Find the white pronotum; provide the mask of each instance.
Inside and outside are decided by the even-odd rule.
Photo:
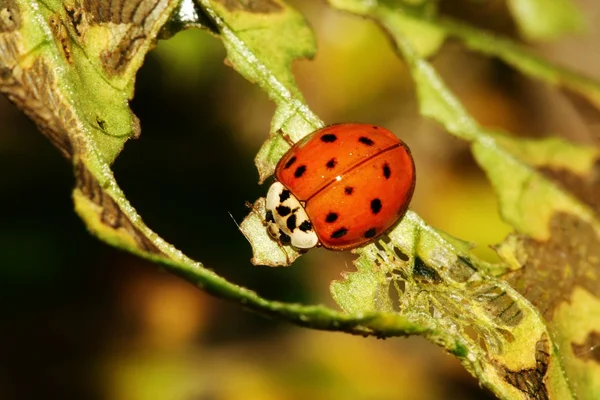
[[[266,206],[267,214],[266,216],[267,228],[270,235],[284,244],[290,244],[295,247],[301,249],[309,249],[315,247],[319,242],[318,237],[315,232],[304,208],[300,202],[284,185],[279,182],[275,182],[270,186],[266,199]]]

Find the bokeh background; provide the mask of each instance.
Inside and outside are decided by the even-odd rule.
[[[259,317],[235,305],[213,298],[151,264],[103,244],[89,235],[73,211],[70,195],[74,182],[70,165],[12,104],[0,95],[0,377],[0,399],[108,399],[113,400],[288,399],[493,399],[449,354],[420,338],[380,340],[304,329]],[[276,269],[250,265],[251,248],[234,224],[248,213],[243,204],[264,195],[267,186],[259,186],[253,158],[267,134],[274,107],[265,94],[222,63],[226,53],[218,39],[195,29],[159,43],[139,72],[132,107],[142,122],[142,138],[128,143],[113,168],[125,193],[149,226],[177,247],[227,278],[273,299],[334,305],[327,290],[330,281],[353,269],[351,255],[315,250],[300,259],[293,267]],[[315,60],[294,63],[297,80],[311,108],[328,123],[351,121],[379,124],[393,130],[411,146],[417,164],[418,182],[412,208],[432,225],[477,244],[477,254],[494,261],[489,245],[500,242],[511,229],[498,218],[496,201],[485,177],[475,164],[465,143],[443,132],[439,126],[418,116],[413,83],[385,36],[374,23],[326,8],[322,0],[290,2],[303,12],[316,32],[319,50]],[[583,143],[598,143],[600,125],[576,108],[559,90],[519,75],[500,62],[465,50],[458,42],[448,41],[432,62],[473,115],[482,123],[529,137],[559,135]],[[587,31],[550,44],[536,44],[535,52],[600,80],[600,3],[592,0],[577,2],[586,11]],[[452,1],[441,1],[443,11],[504,35],[518,36],[503,1]]]

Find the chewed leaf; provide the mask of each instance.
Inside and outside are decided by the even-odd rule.
[[[188,259],[146,227],[120,190],[109,167],[121,150],[126,139],[139,135],[138,121],[129,108],[128,101],[132,94],[134,76],[162,26],[176,7],[177,2],[143,0],[136,3],[124,1],[120,6],[121,13],[111,13],[110,8],[111,3],[91,1],[73,4],[58,2],[0,1],[0,90],[28,114],[65,157],[70,158],[75,168],[76,188],[73,195],[76,209],[90,230],[108,243],[156,261],[187,262],[189,267],[212,276],[198,264]]]
[[[148,36],[148,41],[136,40],[126,33],[129,22],[121,25],[123,33],[116,35],[117,21],[104,21],[93,12],[98,10],[92,2],[71,5],[56,1],[45,4],[33,2],[5,1],[0,4],[1,19],[0,38],[0,90],[27,113],[65,156],[70,158],[90,149],[92,139],[94,149],[105,162],[111,163],[118,154],[126,140],[139,134],[139,123],[128,107],[128,100],[132,93],[132,78],[160,25],[172,8],[167,2],[156,4],[157,10],[149,19],[144,31]],[[146,8],[155,3],[145,2]]]
[[[135,2],[117,2],[86,1],[82,3],[54,2],[45,3],[10,1],[0,2],[0,90],[27,113],[65,156],[71,159],[75,168],[76,188],[73,195],[76,209],[91,231],[109,243],[149,258],[164,260],[181,260],[183,256],[146,227],[124,196],[115,181],[109,166],[119,154],[126,140],[139,134],[139,123],[127,104],[133,93],[134,77],[147,52],[153,45],[159,31],[175,9],[177,1],[158,1],[142,0]],[[119,12],[112,12],[111,4],[118,6]]]
[[[283,246],[279,244],[267,234],[264,218],[265,212],[265,201],[262,197],[252,205],[252,211],[250,215],[246,217],[240,225],[240,229],[245,235],[251,244],[254,251],[253,257],[251,261],[254,265],[281,266],[288,266],[301,255],[290,246]]]
[[[278,106],[271,124],[272,139],[265,142],[255,159],[261,182],[273,173],[275,165],[285,148],[289,146],[278,138],[277,132],[281,131],[294,141],[320,127],[322,123],[318,117],[310,111],[295,83],[291,70],[291,63],[297,58],[311,58],[316,50],[315,39],[303,16],[281,0],[267,0],[252,2],[241,2],[206,0],[199,0],[201,4],[218,29],[227,51],[228,62],[244,77],[260,86]]]
[[[570,381],[585,381],[589,384],[573,386],[573,391],[577,398],[596,398],[600,390],[600,363],[588,362],[594,359],[595,348],[600,347],[600,339],[596,334],[600,325],[600,253],[600,229],[597,217],[599,208],[598,191],[598,149],[574,145],[558,139],[532,140],[519,140],[502,136],[497,138],[502,147],[517,159],[503,160],[507,157],[477,144],[472,148],[478,161],[486,171],[500,197],[502,215],[521,231],[530,235],[516,235],[509,238],[497,249],[500,256],[509,263],[522,267],[509,275],[509,282],[536,307],[543,316],[559,351],[557,355],[564,367],[565,374]]]
[[[561,378],[560,364],[549,355],[553,352],[549,333],[536,309],[506,282],[487,273],[491,269],[471,254],[460,241],[450,241],[428,226],[415,213],[409,212],[400,224],[389,236],[389,241],[380,241],[362,251],[356,263],[358,271],[330,285],[335,300],[345,311],[354,313],[371,311],[394,312],[419,325],[434,327],[428,337],[461,359],[466,368],[474,374],[503,398],[535,398],[536,393],[560,394],[559,398],[571,398],[566,381]],[[547,383],[547,376],[557,377]]]
[[[551,220],[556,212],[567,212],[575,215],[600,229],[597,218],[592,209],[586,206],[584,202],[567,192],[569,188],[554,179],[554,175],[568,176],[570,185],[578,176],[581,181],[595,179],[595,169],[593,168],[600,153],[597,149],[581,146],[577,146],[556,139],[523,141],[503,136],[489,135],[495,138],[493,144],[477,141],[473,146],[473,152],[477,161],[486,172],[496,191],[500,200],[500,210],[504,219],[515,227],[518,231],[540,239],[547,238]]]
[[[554,216],[551,222],[549,238],[541,241],[521,235],[511,237],[499,247],[499,255],[517,260],[523,268],[514,272],[508,277],[508,281],[540,311],[553,335],[553,339],[559,351],[557,355],[569,380],[573,382],[585,382],[585,384],[573,385],[574,394],[581,399],[596,398],[600,392],[600,239],[598,230],[588,223],[568,213],[559,213]]]
[[[571,33],[581,30],[583,23],[583,16],[572,0],[509,0],[508,4],[520,30],[525,37],[532,40],[548,40],[556,38],[566,33]]]

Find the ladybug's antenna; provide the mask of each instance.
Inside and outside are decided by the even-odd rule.
[[[227,211],[228,215],[229,215],[240,232],[242,232],[242,233],[248,242],[251,244],[250,240],[249,239],[241,228],[237,221],[235,219],[231,212]]]

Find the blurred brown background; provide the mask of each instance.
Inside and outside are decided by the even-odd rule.
[[[0,399],[113,399],[117,400],[284,399],[491,399],[451,356],[421,338],[379,340],[303,329],[263,318],[209,296],[151,264],[111,248],[88,235],[72,208],[73,175],[68,163],[14,106],[0,95],[0,252],[3,261],[0,270]],[[266,186],[259,187],[252,159],[266,137],[274,107],[260,90],[223,65],[224,51],[219,41],[202,31],[187,31],[157,46],[139,73],[132,107],[142,122],[142,138],[129,142],[113,167],[119,183],[148,225],[170,242],[225,277],[273,299],[333,305],[327,285],[343,271],[352,271],[351,256],[316,249],[288,269],[251,266],[251,249],[228,214],[241,222],[247,211],[243,204],[265,194]],[[384,34],[371,22],[328,9],[322,1],[292,1],[307,16],[317,35],[319,51],[314,61],[298,61],[294,66],[299,85],[312,109],[328,123],[351,121],[379,124],[393,130],[411,146],[417,163],[418,181],[412,208],[430,223],[458,237],[478,243],[477,254],[491,260],[496,258],[488,246],[501,240],[511,229],[499,220],[494,195],[464,143],[443,132],[437,125],[418,116],[412,82]],[[559,135],[580,142],[598,142],[600,125],[583,117],[558,90],[519,75],[500,62],[468,52],[458,42],[448,41],[432,62],[478,121],[528,137]],[[535,47],[535,51],[559,63],[600,79],[600,4],[592,0],[579,2],[588,20],[587,33]],[[444,12],[506,35],[517,35],[503,1],[484,1],[441,1]]]

